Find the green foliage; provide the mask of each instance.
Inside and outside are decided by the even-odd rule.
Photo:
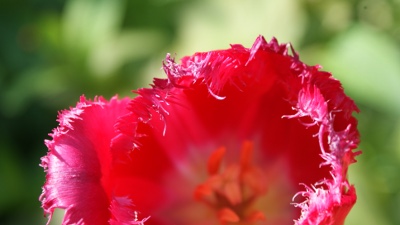
[[[360,147],[364,153],[358,157],[359,162],[350,168],[350,180],[356,185],[359,201],[350,214],[346,224],[351,225],[400,224],[400,217],[397,211],[400,205],[400,110],[400,2],[395,0],[252,0],[248,1],[238,0],[223,1],[207,0],[198,1],[168,0],[68,0],[3,0],[0,9],[0,148],[0,224],[45,224],[38,199],[44,179],[43,169],[37,166],[47,150],[43,142],[52,128],[56,127],[56,112],[75,104],[80,95],[84,94],[91,98],[97,95],[111,96],[115,94],[133,96],[129,91],[148,84],[154,76],[162,76],[161,63],[166,53],[178,53],[177,58],[195,52],[227,47],[231,43],[242,43],[249,47],[258,35],[262,34],[268,39],[275,35],[281,42],[292,42],[304,61],[310,64],[320,64],[343,83],[346,93],[353,97],[362,110],[358,116],[362,142]]]

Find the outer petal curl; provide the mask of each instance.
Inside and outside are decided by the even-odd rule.
[[[128,199],[126,191],[122,197],[114,185],[118,183],[119,175],[113,172],[113,158],[110,149],[110,143],[115,134],[114,125],[117,118],[126,113],[126,107],[128,99],[119,100],[115,97],[108,101],[100,97],[91,102],[82,97],[75,108],[60,112],[58,119],[59,125],[50,135],[53,139],[44,141],[49,150],[47,156],[43,157],[41,165],[47,173],[42,195],[40,197],[45,214],[50,215],[49,222],[55,208],[65,209],[65,214],[62,224],[89,224],[103,225],[113,221],[118,221],[122,224],[139,224],[132,213],[128,218],[124,212],[131,212],[133,207],[131,202],[127,201],[123,204],[117,204],[117,199]]]

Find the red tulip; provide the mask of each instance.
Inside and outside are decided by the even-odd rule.
[[[55,208],[66,209],[63,224],[81,224],[92,225],[113,224],[117,225],[134,224],[192,225],[209,224],[252,224],[341,225],[356,201],[356,191],[347,178],[348,166],[353,163],[358,152],[353,152],[359,142],[356,119],[351,114],[358,110],[352,100],[344,94],[341,84],[327,72],[320,71],[320,66],[309,66],[301,62],[296,52],[287,44],[280,44],[274,39],[267,43],[260,35],[250,49],[234,44],[230,49],[199,53],[183,58],[178,65],[168,54],[163,66],[168,78],[154,80],[152,87],[137,90],[138,96],[132,100],[112,98],[109,102],[100,97],[92,101],[82,98],[75,108],[60,113],[58,120],[60,124],[51,134],[52,140],[46,141],[49,152],[41,161],[48,175],[41,198],[44,211],[51,216]]]

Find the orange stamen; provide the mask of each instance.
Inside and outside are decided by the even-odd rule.
[[[232,210],[229,208],[222,208],[218,213],[218,218],[221,224],[223,224],[235,222],[239,222],[240,220],[239,216]]]
[[[226,147],[221,147],[215,150],[208,159],[207,167],[208,173],[210,177],[203,183],[197,186],[194,192],[195,199],[204,203],[217,211],[217,217],[222,225],[228,223],[241,223],[250,224],[259,221],[265,220],[265,216],[263,212],[252,208],[256,199],[266,193],[266,187],[264,174],[262,173],[261,169],[252,164],[253,152],[253,142],[245,141],[242,146],[239,163],[230,164],[223,169],[222,162],[226,152]]]
[[[253,154],[253,143],[249,141],[245,141],[242,146],[240,158],[240,164],[243,169],[245,169],[251,165],[251,161]]]
[[[221,147],[219,148],[213,152],[209,158],[207,166],[209,176],[210,175],[212,175],[217,174],[221,165],[221,162],[225,154],[226,150],[226,148],[225,147]]]
[[[263,212],[259,211],[255,211],[251,213],[247,218],[248,222],[254,223],[255,222],[262,221],[266,221],[266,217]]]

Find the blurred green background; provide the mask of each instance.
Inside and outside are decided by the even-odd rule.
[[[363,154],[357,158],[359,162],[351,167],[349,178],[356,186],[358,193],[358,201],[348,217],[346,225],[377,225],[400,224],[400,0],[182,0],[95,0],[0,0],[0,225],[46,224],[38,199],[45,177],[43,169],[38,166],[40,159],[48,151],[42,142],[57,125],[56,120],[57,111],[74,106],[82,93],[91,98],[98,94],[109,97],[117,93],[121,96],[133,96],[129,91],[149,84],[153,76],[162,77],[161,62],[168,51],[178,58],[199,51],[228,48],[230,43],[241,43],[250,48],[257,35],[262,34],[269,40],[273,35],[281,42],[291,42],[299,53],[302,60],[308,64],[319,64],[343,82],[346,93],[356,100],[362,112],[358,115]],[[52,224],[59,224],[56,219]]]

